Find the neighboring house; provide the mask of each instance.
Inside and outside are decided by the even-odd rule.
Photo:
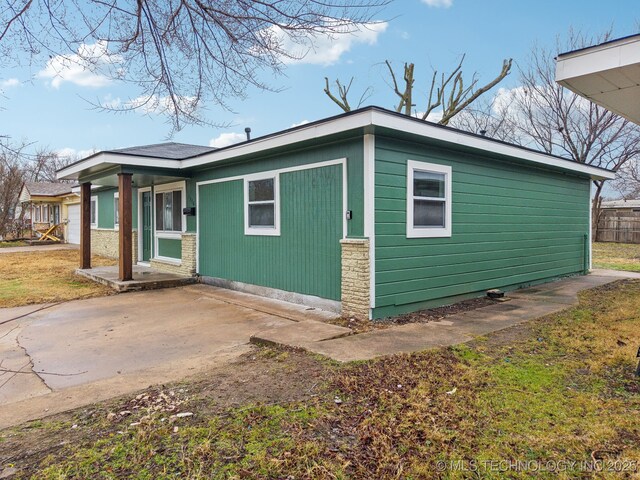
[[[603,201],[601,205],[601,209],[598,223],[597,236],[596,240],[606,242],[629,243],[640,243],[640,200],[623,200]]]
[[[204,282],[327,308],[341,309],[344,315],[378,318],[449,303],[481,294],[491,288],[514,289],[590,270],[590,180],[614,177],[612,172],[373,107],[368,107],[220,149],[171,143],[100,152],[59,170],[59,177],[80,182],[84,217],[81,267],[90,266],[90,251],[120,256],[120,279],[130,279],[132,261],[160,269],[200,276]]]
[[[32,232],[40,232],[47,231],[51,226],[60,225],[54,234],[68,243],[80,243],[80,222],[79,211],[80,199],[78,194],[73,192],[72,184],[57,182],[25,182],[19,195],[20,209],[15,215],[21,215],[31,226]]]

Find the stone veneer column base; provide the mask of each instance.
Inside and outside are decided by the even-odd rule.
[[[341,314],[346,317],[351,317],[361,319],[369,319],[370,305],[370,270],[369,239],[344,239],[340,241],[342,249],[341,258],[342,258],[341,277]]]
[[[177,259],[173,262],[156,259],[150,259],[150,265],[151,267],[160,271],[182,275],[193,276],[196,274],[196,233],[183,233],[181,236],[181,259]]]
[[[115,259],[119,258],[119,231],[111,229],[91,229],[91,253],[109,258]],[[138,239],[137,232],[135,229],[132,233],[132,259],[134,266],[137,262],[138,256]]]

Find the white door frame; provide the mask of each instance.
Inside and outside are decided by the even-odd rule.
[[[143,238],[144,234],[143,215],[144,206],[142,199],[142,192],[153,192],[151,187],[138,188],[138,229],[137,227],[138,235],[138,260],[137,264],[145,266],[149,266],[150,262],[143,261]],[[151,195],[151,224],[153,229],[154,221],[153,223],[154,215],[154,206],[153,195]],[[154,248],[154,244],[153,239],[154,233],[152,230],[151,254],[151,258],[153,258]]]

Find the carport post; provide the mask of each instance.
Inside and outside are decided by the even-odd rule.
[[[119,281],[125,281],[132,280],[132,184],[132,174],[126,173],[118,173],[119,199],[118,205],[119,209]]]
[[[80,269],[91,269],[91,183],[86,182],[81,184],[80,232]]]

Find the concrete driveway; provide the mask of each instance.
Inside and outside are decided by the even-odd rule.
[[[309,310],[305,307],[202,285],[132,293],[65,303],[35,311],[43,306],[35,306],[0,310],[0,404],[0,428],[144,388],[151,384],[175,381],[237,357],[250,349],[249,338],[262,330],[334,316],[326,312]],[[2,324],[2,322],[27,313],[25,317]]]

